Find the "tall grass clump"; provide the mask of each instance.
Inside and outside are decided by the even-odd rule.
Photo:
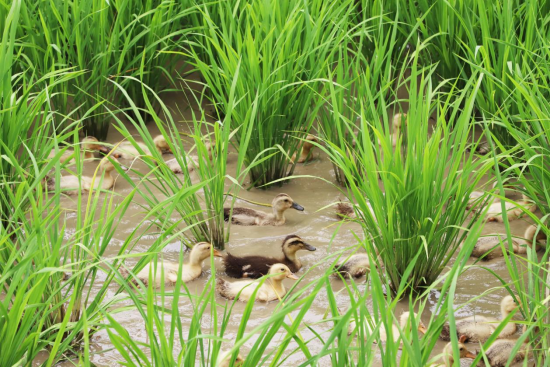
[[[311,126],[320,107],[316,94],[323,82],[337,50],[336,46],[348,36],[348,22],[354,8],[353,1],[330,3],[318,1],[305,2],[293,0],[280,7],[280,2],[251,0],[232,8],[232,2],[220,2],[202,6],[204,34],[189,51],[195,68],[200,72],[212,94],[213,102],[222,113],[226,113],[231,105],[233,113],[231,122],[233,129],[239,129],[234,138],[239,149],[246,150],[245,163],[250,165],[259,154],[267,154],[250,172],[252,185],[261,186],[285,177],[293,172],[294,165],[289,160],[302,143],[291,136],[303,138]],[[228,92],[234,84],[236,102],[229,100]]]
[[[22,66],[34,69],[39,76],[54,70],[62,67],[84,72],[71,82],[59,85],[55,92],[54,107],[62,113],[74,109],[72,119],[80,121],[83,134],[95,136],[100,139],[106,138],[110,123],[109,117],[104,107],[105,103],[117,105],[122,100],[110,81],[125,76],[134,76],[151,85],[157,91],[162,90],[162,76],[167,75],[169,80],[174,66],[178,59],[164,52],[175,46],[189,30],[182,25],[183,19],[193,10],[178,2],[154,0],[143,2],[128,0],[110,2],[98,1],[52,2],[41,0],[36,2],[25,1],[20,28],[25,37],[25,49],[28,56],[23,59]],[[146,108],[141,95],[141,84],[129,83],[125,86],[135,98],[141,111]],[[120,79],[125,82],[130,79]]]
[[[407,80],[409,93],[406,127],[393,148],[389,134],[383,134],[382,116],[367,119],[363,109],[358,133],[362,136],[361,144],[346,147],[353,155],[330,143],[324,148],[331,158],[342,170],[347,182],[347,197],[357,204],[356,212],[366,237],[372,239],[373,245],[385,265],[390,287],[395,292],[412,258],[419,257],[408,278],[412,289],[430,285],[434,282],[448,263],[463,237],[460,230],[464,222],[465,230],[472,226],[476,217],[468,219],[467,207],[470,192],[489,166],[475,160],[467,153],[468,137],[472,130],[471,115],[478,84],[473,80],[469,82],[470,89],[464,92],[457,98],[459,103],[464,98],[467,109],[463,112],[446,98],[438,95],[439,86],[434,90],[430,79],[433,69],[418,71],[415,58],[411,66],[411,77]],[[433,126],[428,122],[434,113],[437,121]],[[350,122],[342,116],[340,120],[344,126],[349,126]],[[445,119],[448,112],[452,116],[451,122]],[[371,138],[371,130],[375,139]]]

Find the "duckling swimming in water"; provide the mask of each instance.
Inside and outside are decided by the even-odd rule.
[[[454,357],[453,352],[453,347],[452,343],[448,343],[443,350],[443,355],[442,359],[444,360],[444,364],[440,364],[435,366],[442,367],[451,367],[455,365]],[[471,366],[471,362],[463,361],[463,359],[475,359],[476,355],[469,351],[463,343],[463,342],[459,341],[458,345],[460,361],[459,366]]]
[[[491,367],[502,367],[506,366],[509,359],[513,356],[511,364],[523,361],[529,354],[529,338],[526,338],[516,354],[512,355],[512,351],[518,343],[518,339],[498,339],[493,342],[489,348],[485,351],[485,355],[489,361]],[[526,326],[524,324],[523,330],[525,334],[526,331]]]
[[[401,338],[401,334],[399,330],[405,331],[408,327],[410,331],[411,320],[410,322],[411,312],[404,312],[399,319],[399,327],[392,322],[392,331],[393,341],[396,342]],[[382,323],[379,328],[379,337],[381,342],[386,342],[388,337],[384,324]],[[427,330],[425,326],[421,320],[418,321],[417,329],[423,334],[425,334]],[[356,328],[355,320],[352,320],[348,327],[348,335],[351,335]],[[367,322],[365,325],[368,333],[371,334],[373,329],[371,328],[370,323]],[[411,315],[416,319],[418,319],[418,316],[415,312]],[[373,324],[373,328],[377,325]],[[374,342],[377,343],[376,339]]]
[[[82,141],[82,150],[85,160],[90,160],[95,158],[94,153],[96,151],[101,151],[101,146],[99,143],[98,139],[92,136],[86,136]],[[70,160],[74,159],[75,150],[70,150],[61,155],[62,156],[58,159],[60,163],[64,163]],[[53,148],[48,156],[48,159],[53,159],[56,155],[56,150]]]
[[[99,165],[99,171],[103,173],[103,177],[99,174],[95,177],[84,176],[80,177],[74,176],[61,176],[59,184],[60,188],[65,194],[70,195],[77,194],[79,190],[85,191],[89,191],[92,189],[98,189],[109,190],[114,186],[115,180],[111,175],[111,172],[116,169],[112,162],[119,162],[115,159],[103,158]],[[46,177],[46,184],[49,191],[54,191],[56,186],[55,178]],[[125,167],[121,166],[121,168],[126,169]]]
[[[284,224],[286,220],[284,213],[286,210],[292,208],[299,211],[304,211],[304,208],[295,202],[293,200],[288,194],[279,194],[273,199],[272,203],[273,213],[269,214],[264,212],[248,208],[240,207],[234,207],[231,215],[231,208],[224,208],[224,217],[225,221],[229,221],[230,217],[231,216],[231,223],[236,225],[255,226],[253,225],[262,226],[266,226],[270,225],[275,226],[279,226]]]
[[[465,338],[463,342],[484,342],[490,337],[499,325],[509,314],[515,310],[518,306],[513,297],[509,295],[503,298],[501,302],[501,307],[502,321],[492,317],[487,317],[479,315],[470,316],[460,320],[456,320],[456,331],[459,338]],[[517,328],[516,323],[512,322],[508,322],[499,334],[499,338],[505,338],[515,333]],[[440,338],[446,341],[450,341],[450,328],[448,324],[445,324],[441,332]]]
[[[146,287],[149,282],[149,273],[153,270],[152,278],[154,287],[159,288],[162,283],[171,286],[175,285],[178,279],[179,263],[164,261],[159,261],[156,266],[156,273],[154,263],[147,264],[136,276]],[[186,283],[198,278],[202,273],[202,265],[203,261],[210,257],[212,245],[206,242],[199,242],[191,250],[188,263],[182,264],[181,275],[181,282]],[[212,249],[212,255],[216,257],[222,257],[222,255],[217,249]],[[123,276],[130,274],[124,268],[120,271]],[[162,276],[164,273],[164,279]]]
[[[524,194],[522,194],[522,199],[517,202],[518,205],[509,202],[505,202],[505,209],[507,213],[508,220],[511,221],[516,219],[520,217],[524,212],[520,207],[520,206],[531,212],[535,212],[537,208],[535,203],[531,200]],[[501,202],[497,202],[490,205],[488,210],[486,216],[488,222],[498,222],[502,223],[503,221]]]
[[[255,301],[260,301],[267,302],[283,298],[286,293],[286,290],[282,282],[286,278],[297,280],[299,278],[293,274],[287,266],[283,264],[275,264],[270,267],[269,273],[270,277],[261,285],[256,294]],[[230,300],[238,298],[239,301],[248,301],[252,296],[256,288],[254,284],[258,280],[242,280],[234,282],[229,282],[221,278],[217,278],[217,282],[216,289],[220,295]]]
[[[489,236],[479,238],[474,247],[471,254],[472,257],[483,257],[483,260],[489,260],[504,256],[501,244],[502,243],[507,249],[508,245],[505,234],[499,234],[495,235]],[[537,233],[537,225],[530,225],[526,230],[524,234],[524,238],[520,239],[516,238],[512,239],[512,247],[515,254],[527,254],[527,247],[531,246],[536,235],[536,241],[535,245],[537,250],[541,245],[546,243],[546,235],[542,230]]]
[[[351,256],[346,261],[342,263],[338,263],[335,267],[335,271],[343,277],[346,278],[359,278],[363,276],[370,271],[370,262],[368,254],[360,253],[362,254],[355,254]]]
[[[258,278],[268,273],[270,268],[273,264],[280,263],[285,265],[294,273],[301,269],[302,264],[295,254],[301,250],[316,251],[315,247],[310,245],[305,242],[297,235],[289,235],[283,240],[282,247],[283,256],[278,257],[252,256],[237,257],[228,253],[224,260],[226,274],[235,278]]]
[[[151,151],[147,145],[143,142],[137,142],[134,144],[129,141],[123,141],[114,146],[116,146],[114,150],[111,155],[116,158],[121,159],[133,159],[137,157],[148,155],[152,155]],[[169,145],[163,135],[157,135],[153,140],[156,149],[160,154],[164,154],[166,152],[171,153],[171,149]],[[103,152],[107,153],[111,150],[104,146]]]
[[[309,133],[306,137],[300,150],[300,155],[298,159],[297,163],[304,163],[311,160],[312,159],[312,155],[310,154],[315,145],[310,142],[318,142],[317,138],[313,135]],[[294,162],[298,153],[298,152],[292,156],[291,161]]]

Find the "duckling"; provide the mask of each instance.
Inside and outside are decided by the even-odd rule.
[[[471,256],[478,258],[484,256],[482,260],[489,260],[503,256],[503,252],[501,244],[502,243],[507,247],[506,234],[498,234],[485,237],[480,237],[476,243],[472,252]],[[540,245],[546,243],[546,236],[542,230],[537,234],[537,225],[530,225],[526,230],[522,239],[513,239],[512,242],[513,252],[516,254],[527,254],[527,246],[531,246],[536,235],[536,250],[540,249]]]
[[[463,359],[474,359],[477,357],[472,352],[467,349],[463,342],[459,341],[458,345],[460,361],[459,366],[471,366],[471,362],[463,361]],[[451,367],[455,365],[454,357],[453,352],[453,347],[452,343],[448,343],[443,350],[443,355],[442,359],[444,360],[444,364],[436,365],[439,367]]]
[[[231,208],[224,208],[224,217],[225,221],[229,221],[231,215],[231,218],[231,223],[236,225],[255,226],[253,225],[262,226],[272,225],[275,226],[279,226],[284,224],[286,220],[284,213],[285,210],[292,208],[299,211],[304,211],[304,208],[297,203],[288,195],[283,193],[276,196],[272,201],[273,213],[269,214],[264,212],[248,208],[240,207],[233,207],[232,216],[231,213]]]
[[[340,219],[354,219],[356,218],[356,214],[354,210],[353,206],[351,203],[347,203],[340,201],[336,206],[336,216]]]
[[[227,351],[220,350],[218,356],[218,361],[216,365],[216,366],[221,367],[230,367],[230,364],[232,353],[231,354]],[[235,367],[241,366],[244,362],[245,360],[242,356],[241,354],[238,354],[232,366]]]
[[[535,212],[537,208],[535,203],[531,200],[524,194],[522,194],[522,200],[517,201],[518,207],[514,204],[509,202],[505,202],[505,207],[507,214],[508,220],[511,221],[516,219],[520,217],[524,212],[519,206],[523,207],[531,212]],[[490,205],[486,217],[488,222],[503,222],[501,202],[497,202]]]
[[[286,290],[282,282],[286,278],[297,280],[297,276],[293,274],[287,266],[283,264],[275,264],[270,267],[268,275],[272,275],[260,286],[256,295],[255,301],[260,301],[267,302],[283,298],[286,293]],[[219,294],[224,297],[231,300],[236,298],[240,301],[248,302],[256,288],[253,284],[258,281],[252,280],[242,280],[234,282],[228,282],[218,277],[216,288]]]
[[[305,139],[301,148],[299,157],[297,163],[304,163],[311,160],[312,159],[312,155],[310,154],[315,145],[310,142],[318,142],[317,138],[313,135],[312,134],[308,134]],[[291,163],[295,161],[298,153],[294,153],[294,154],[291,159]]]
[[[397,143],[398,138],[401,132],[403,122],[408,125],[408,117],[406,113],[398,113],[393,116],[392,129],[393,130],[392,135],[392,146],[395,147]]]
[[[517,339],[498,339],[493,342],[489,348],[485,351],[485,355],[489,361],[491,367],[502,367],[506,366],[508,361],[512,356],[512,352],[518,341]],[[517,363],[522,361],[529,355],[529,339],[526,338],[517,353],[512,357],[512,363]],[[524,324],[524,332],[527,330]]]
[[[366,254],[360,253],[362,254],[355,254],[351,256],[346,261],[342,263],[338,263],[335,267],[335,271],[343,277],[348,278],[354,277],[355,278],[359,278],[363,276],[370,271],[370,263],[369,256]]]
[[[87,136],[82,141],[82,150],[85,160],[89,160],[94,159],[94,151],[101,151],[101,145],[99,145],[98,139],[92,136]],[[74,159],[75,152],[72,149],[62,154],[58,161],[63,164],[68,161]],[[56,154],[56,150],[52,149],[48,157],[50,160],[54,158]]]
[[[237,257],[228,253],[224,260],[226,274],[235,278],[258,278],[268,273],[270,267],[274,264],[281,263],[285,265],[294,273],[298,271],[302,266],[302,264],[295,254],[300,250],[316,251],[315,247],[310,245],[305,242],[297,235],[289,235],[283,240],[282,247],[283,256],[278,257],[252,256]]]
[[[76,176],[61,176],[59,184],[61,189],[65,194],[72,195],[77,194],[80,188],[83,191],[90,191],[92,188],[97,189],[109,190],[114,186],[115,180],[111,175],[111,171],[115,169],[114,165],[111,161],[118,163],[116,159],[111,158],[111,160],[103,158],[99,165],[99,171],[103,172],[103,178],[98,174],[95,178],[87,176],[83,176],[79,178]],[[55,179],[46,176],[46,185],[49,191],[55,191],[56,184]],[[121,168],[125,169],[127,168],[121,165]]]
[[[411,324],[410,320],[411,316],[411,313],[407,311],[402,314],[399,320],[399,327],[393,323],[392,326],[392,331],[393,341],[396,342],[401,338],[401,334],[399,330],[400,329],[403,331],[407,329]],[[379,328],[379,338],[381,342],[387,342],[387,333],[384,324],[382,323]],[[425,326],[421,320],[418,320],[418,325],[417,328],[420,333],[425,334],[427,330]],[[348,327],[348,335],[351,335],[356,328],[355,320],[352,320]],[[372,333],[373,328],[371,328],[370,323],[366,322],[366,326],[368,334]],[[415,313],[413,313],[413,318],[418,319],[418,315]],[[377,343],[376,339],[374,343]],[[375,326],[373,322],[373,327]]]
[[[484,196],[485,194],[485,192],[478,191],[474,191],[470,193],[468,203],[466,207],[467,211],[468,210],[475,207],[479,204],[480,200],[480,198]]]
[[[191,172],[195,170],[199,165],[199,157],[195,155],[187,155],[185,156],[187,167],[187,172]],[[174,158],[164,162],[172,172],[176,174],[180,174],[185,173],[183,169],[180,165],[176,158]],[[214,142],[206,142],[205,145],[208,155],[209,159],[212,160],[213,155],[212,151],[214,146]]]
[[[464,337],[464,342],[470,341],[471,342],[483,342],[490,337],[501,322],[495,318],[476,315],[456,321],[456,330],[459,338]],[[504,319],[519,306],[509,294],[501,300],[501,309],[502,319]],[[508,322],[499,334],[499,338],[504,338],[515,333],[517,328],[515,323],[511,322]],[[445,324],[441,332],[440,336],[441,340],[450,341],[450,328],[448,324]]]
[[[129,141],[123,141],[118,144],[112,153],[112,156],[119,159],[133,159],[145,155],[152,155],[150,149],[145,143],[141,142],[136,142],[135,145]],[[163,135],[157,135],[153,140],[156,149],[161,155],[165,151],[171,152],[171,150],[165,139]],[[143,152],[142,154],[136,146],[137,145]]]
[[[136,276],[146,287],[149,282],[149,276],[150,270],[154,272],[152,276],[154,287],[159,288],[163,282],[166,286],[171,286],[175,285],[178,279],[179,263],[164,261],[157,262],[156,271],[154,263],[147,264]],[[186,283],[198,278],[202,273],[202,265],[203,261],[210,257],[212,245],[206,242],[201,242],[192,247],[188,263],[182,264],[181,277],[181,282]],[[216,257],[220,257],[223,255],[216,249],[212,249],[212,255]],[[121,270],[122,276],[127,276],[128,272],[125,270]],[[164,272],[164,279],[162,276]]]

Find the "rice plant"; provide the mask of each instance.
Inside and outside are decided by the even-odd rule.
[[[408,279],[413,289],[430,285],[435,281],[458,247],[462,236],[459,230],[461,226],[468,228],[475,222],[476,216],[468,220],[466,207],[473,187],[491,166],[480,161],[474,161],[466,151],[468,136],[471,132],[471,114],[476,91],[475,81],[470,81],[471,93],[463,92],[458,100],[464,99],[468,108],[462,113],[447,101],[439,99],[431,84],[430,77],[433,70],[419,71],[413,61],[409,88],[409,108],[404,134],[398,137],[394,148],[389,134],[383,134],[382,116],[365,118],[365,109],[361,110],[361,121],[358,133],[362,135],[362,143],[345,149],[356,152],[350,156],[344,149],[329,143],[324,149],[330,157],[342,170],[346,178],[348,198],[357,205],[356,212],[367,238],[371,238],[385,265],[391,289],[395,293],[411,258],[420,256]],[[336,111],[336,115],[344,126],[351,123]],[[429,122],[434,113],[438,123],[431,129]],[[451,112],[452,121],[446,121],[446,113]],[[417,85],[416,77],[421,77]]]
[[[204,28],[208,30],[189,51],[196,69],[200,72],[212,93],[216,108],[225,114],[231,107],[233,115],[231,121],[233,129],[238,129],[235,139],[240,150],[246,151],[245,163],[250,165],[259,154],[266,154],[265,159],[250,171],[253,186],[262,186],[276,180],[279,184],[293,171],[294,165],[289,160],[299,147],[301,141],[290,136],[304,137],[314,120],[316,112],[320,107],[315,96],[335,55],[337,45],[348,36],[348,20],[354,8],[353,1],[333,3],[291,1],[283,7],[274,2],[252,0],[245,6],[232,7],[231,2],[222,2],[202,7]],[[235,84],[236,104],[228,99],[228,92]]]

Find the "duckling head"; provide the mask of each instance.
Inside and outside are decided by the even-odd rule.
[[[307,152],[308,152],[315,146],[311,143],[314,142],[318,142],[318,138],[311,134],[308,134],[305,139],[304,143],[303,144],[303,149]]]
[[[196,265],[201,264],[205,259],[209,258],[211,254],[216,257],[222,257],[221,252],[214,248],[210,243],[206,242],[201,242],[192,247],[190,258],[190,262]]]
[[[283,240],[282,249],[283,253],[287,255],[294,255],[297,251],[301,250],[316,251],[315,247],[306,243],[303,239],[296,235],[289,235]]]
[[[218,366],[221,367],[229,367],[229,362],[230,364],[232,354],[230,354],[226,351],[220,351],[219,353],[220,357]],[[240,366],[244,363],[244,359],[241,354],[238,354],[237,359],[236,357],[234,364],[231,366],[236,366],[234,367]]]
[[[164,136],[162,135],[157,135],[153,140],[154,144],[157,149],[161,154],[165,151],[172,152],[172,151]]]
[[[285,194],[279,194],[273,199],[272,204],[274,211],[274,212],[281,213],[288,209],[292,208],[299,211],[304,211],[304,208],[302,206],[295,202],[293,200],[289,195]]]
[[[465,345],[461,342],[458,343],[459,354],[460,358],[464,358],[475,359],[476,357],[477,356],[467,349]],[[452,343],[449,343],[445,346],[444,351],[445,355],[446,355],[451,358],[452,358],[453,354],[453,347]]]
[[[502,314],[506,314],[505,315],[509,314],[515,310],[521,303],[516,302],[512,296],[508,295],[509,296],[504,297],[501,302],[501,308]]]
[[[82,141],[82,143],[84,150],[93,151],[100,151],[102,146],[99,143],[98,139],[92,136],[86,136]]]
[[[271,278],[275,280],[281,281],[286,278],[294,279],[295,280],[300,279],[295,275],[294,275],[286,265],[278,263],[279,264],[275,264],[270,267],[269,273],[272,277]]]
[[[409,312],[405,312],[401,315],[400,320],[400,326],[403,330],[404,329],[409,325],[410,321],[411,313]],[[417,330],[424,334],[427,332],[427,329],[421,320],[418,320],[418,323]],[[411,315],[417,320],[418,316],[415,312]]]
[[[538,227],[536,226],[538,225],[530,225],[526,230],[524,236],[524,238],[530,242],[536,237],[536,242],[543,244],[545,243],[547,239],[546,235],[542,229],[537,232]]]
[[[406,113],[398,113],[393,116],[393,129],[396,130],[400,129],[402,126],[402,125],[404,121],[406,125],[408,122],[408,117]]]

